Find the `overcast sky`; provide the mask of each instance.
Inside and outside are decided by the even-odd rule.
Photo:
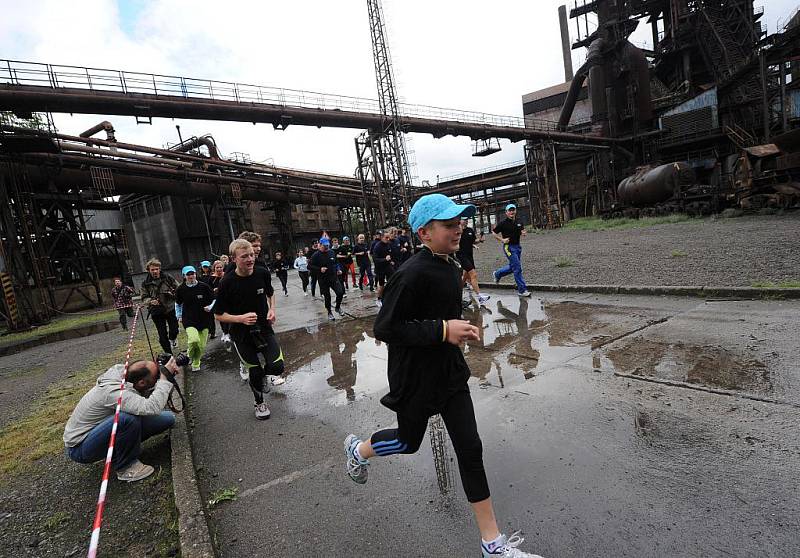
[[[203,1],[83,0],[79,2],[0,0],[0,58],[167,74],[376,98],[376,90],[366,4],[363,0],[252,1]],[[404,102],[521,116],[521,95],[564,81],[557,8],[564,0],[501,0],[493,2],[466,0],[383,0],[398,92]],[[212,133],[224,155],[236,151],[248,153],[254,161],[270,160],[277,165],[351,175],[357,165],[353,140],[359,131],[297,127],[275,132],[272,125],[155,119],[152,126],[136,125],[132,117],[110,117],[120,141],[158,146],[177,141],[176,123],[180,124],[183,137]],[[485,158],[472,158],[469,138],[433,139],[430,135],[409,134],[417,162],[419,181],[521,159],[522,145],[503,142],[502,152]],[[797,0],[766,0],[764,21],[771,32],[800,4]],[[106,117],[58,115],[55,121],[61,132],[75,135]],[[583,58],[583,51],[572,53],[576,69]],[[645,40],[650,33],[642,29],[633,42]]]

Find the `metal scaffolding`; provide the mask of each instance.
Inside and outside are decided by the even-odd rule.
[[[407,147],[401,124],[401,116],[386,33],[383,11],[380,0],[368,0],[367,4],[380,112],[382,116],[381,124],[378,129],[371,129],[357,139],[358,168],[363,170],[372,167],[372,176],[376,189],[386,194],[388,198],[388,208],[381,209],[381,223],[386,224],[388,219],[394,222],[403,221],[408,214],[410,201],[409,194],[412,184]]]

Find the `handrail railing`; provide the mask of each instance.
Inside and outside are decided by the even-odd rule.
[[[442,183],[472,176],[503,170],[510,170],[520,166],[524,166],[525,162],[523,159],[515,162],[504,163],[489,167],[477,169],[439,178],[437,185],[441,185]]]
[[[356,97],[274,87],[146,73],[0,59],[0,83],[48,87],[55,89],[66,88],[127,94],[141,94],[254,104],[267,104],[292,107],[348,111],[380,114],[380,108],[377,100]],[[446,120],[466,123],[517,128],[525,128],[546,131],[557,131],[557,124],[551,121],[493,114],[431,106],[399,103],[401,117]]]

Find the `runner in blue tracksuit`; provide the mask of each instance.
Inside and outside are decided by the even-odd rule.
[[[513,273],[519,296],[531,296],[522,274],[520,237],[527,234],[523,224],[516,219],[516,206],[512,202],[505,207],[506,218],[493,228],[493,236],[502,243],[504,253],[508,260],[507,265],[493,272],[496,284],[505,276]]]

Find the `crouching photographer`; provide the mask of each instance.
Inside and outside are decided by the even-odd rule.
[[[175,421],[175,415],[166,409],[173,386],[172,377],[181,370],[173,357],[161,364],[153,361],[136,361],[129,366],[122,398],[112,460],[112,464],[119,480],[129,482],[141,480],[153,473],[153,466],[142,464],[138,459],[143,441],[171,428]],[[125,366],[117,363],[97,379],[96,385],[82,397],[67,422],[63,437],[67,454],[75,462],[86,464],[105,459],[114,420],[114,416]]]

